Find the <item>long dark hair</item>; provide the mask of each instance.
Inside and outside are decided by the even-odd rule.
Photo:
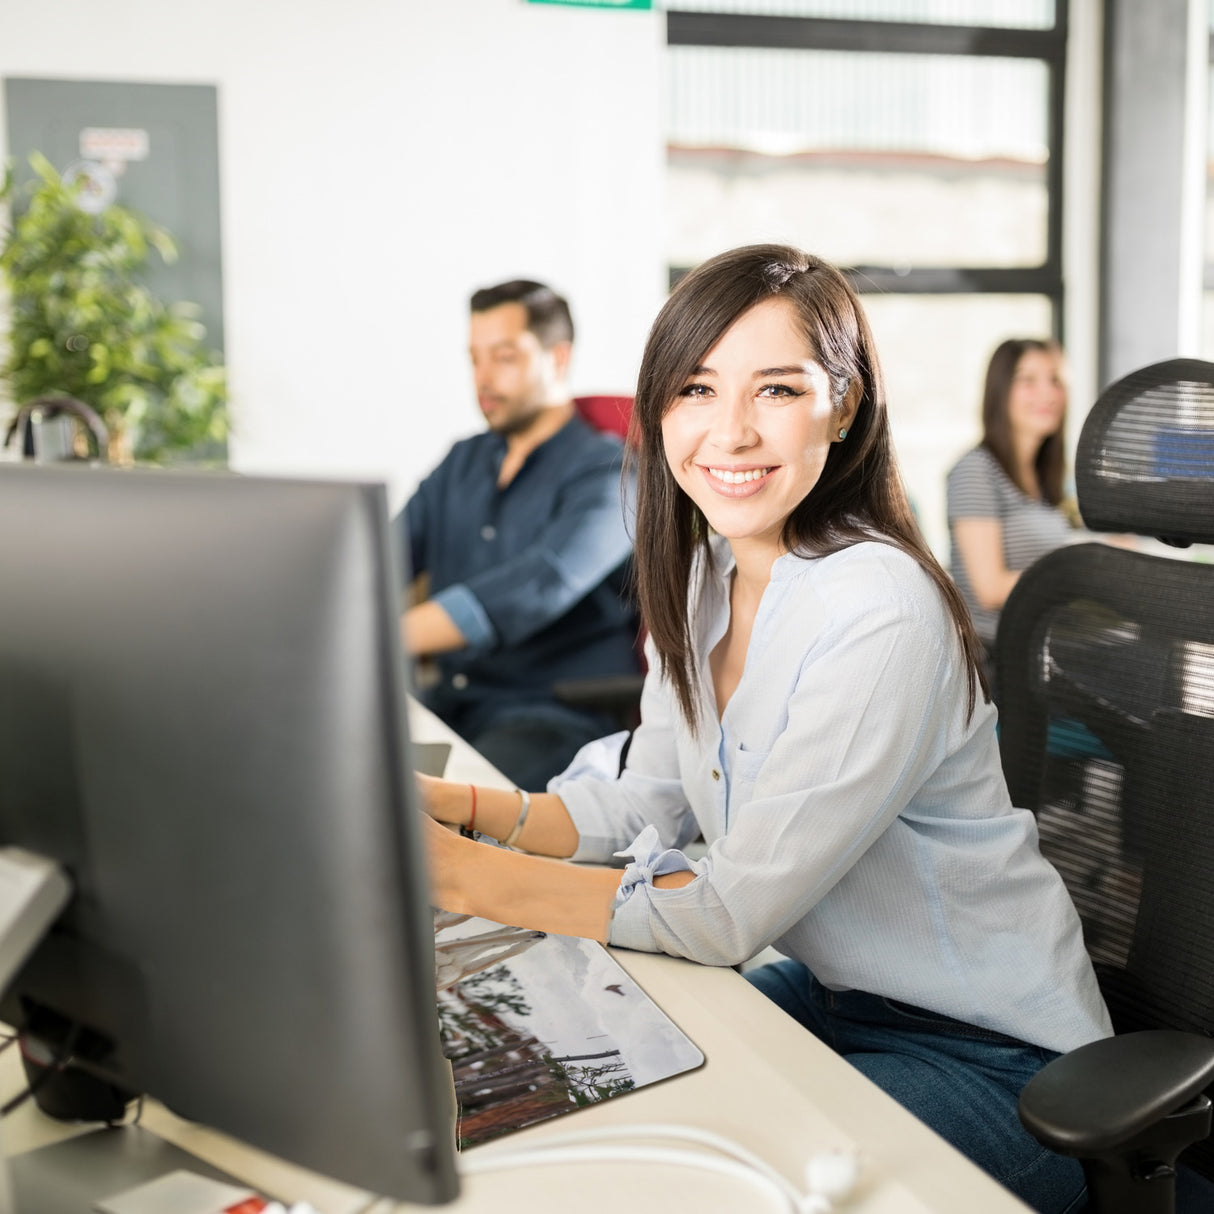
[[[1062,502],[1065,467],[1065,411],[1058,431],[1042,440],[1034,461],[1037,485],[1024,484],[1015,458],[1009,403],[1015,373],[1024,355],[1033,350],[1061,358],[1062,349],[1054,340],[1031,338],[1012,338],[1004,341],[995,349],[988,364],[983,395],[983,445],[988,449],[1008,476],[1027,496],[1035,497],[1039,494],[1050,505],[1057,506]]]
[[[786,549],[803,554],[826,555],[867,539],[888,543],[910,554],[936,583],[953,620],[969,673],[968,711],[972,713],[979,685],[990,699],[979,659],[981,648],[963,600],[924,542],[913,516],[896,463],[890,435],[882,377],[868,324],[853,290],[837,269],[813,256],[788,246],[765,244],[737,248],[706,261],[679,282],[653,323],[642,359],[632,420],[638,475],[635,557],[641,609],[664,673],[672,683],[684,717],[693,729],[698,728],[698,690],[687,595],[697,554],[710,561],[708,523],[701,511],[677,484],[666,460],[661,421],[698,364],[739,316],[758,303],[771,298],[787,299],[794,307],[813,356],[830,377],[833,401],[858,391],[859,399],[845,441],[831,444],[820,479],[784,522],[782,539]]]

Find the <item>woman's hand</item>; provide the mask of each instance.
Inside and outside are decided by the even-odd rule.
[[[438,778],[418,772],[414,772],[415,778],[420,797],[420,807],[431,816],[435,816],[434,806],[437,792],[445,782]]]
[[[438,909],[490,919],[495,922],[567,935],[582,936],[605,942],[621,874],[619,870],[576,865],[550,858],[518,853],[465,838],[424,813],[419,815],[419,825],[427,852],[431,903]]]
[[[421,808],[431,817],[440,822],[458,826],[468,824],[471,808],[471,797],[470,786],[415,772],[415,777],[420,796]]]
[[[462,871],[467,855],[462,849],[481,846],[465,839],[427,814],[419,814],[421,832],[427,855],[431,904],[439,909],[462,913],[470,913],[464,905]]]
[[[517,789],[476,786],[415,773],[421,807],[433,820],[452,826],[472,829],[493,839],[503,840],[510,836],[520,816],[522,801]],[[562,857],[573,856],[578,844],[578,834],[563,803],[557,794],[537,793],[530,797],[531,806],[525,828],[517,841],[521,847],[534,854]]]

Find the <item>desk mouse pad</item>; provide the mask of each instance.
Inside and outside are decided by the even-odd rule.
[[[462,1149],[699,1067],[705,1057],[598,942],[499,925],[488,920],[435,911],[436,987],[442,1050],[452,1065],[458,1109],[458,1146]]]

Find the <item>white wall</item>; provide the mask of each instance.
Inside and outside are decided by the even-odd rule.
[[[515,275],[543,279],[569,296],[579,329],[574,368],[575,391],[630,391],[647,328],[664,295],[662,76],[663,20],[659,13],[570,9],[515,0],[64,0],[20,4],[0,4],[0,77],[205,83],[218,85],[226,348],[233,404],[232,464],[241,470],[365,477],[386,480],[398,502],[457,437],[480,428],[465,357],[467,296],[478,287]]]
[[[64,0],[0,1],[0,76],[210,83],[219,87],[226,333],[235,425],[231,461],[241,470],[364,476],[387,480],[398,502],[456,438],[479,428],[465,354],[467,295],[475,288],[513,275],[543,278],[570,296],[579,328],[573,387],[584,392],[630,389],[647,327],[665,294],[663,14],[566,8],[508,0]],[[1095,392],[1101,6],[1097,0],[1072,0],[1068,104],[1066,214],[1067,341],[1072,373],[1071,444]],[[907,443],[902,455],[908,479],[938,485],[939,473]]]

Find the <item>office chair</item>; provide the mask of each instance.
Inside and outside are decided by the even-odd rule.
[[[615,434],[624,440],[628,439],[634,397],[626,395],[595,395],[574,398],[574,406],[580,416],[593,428],[600,431]]]
[[[620,729],[633,730],[639,722],[640,696],[644,678],[643,636],[638,615],[637,672],[591,678],[563,680],[553,685],[553,693],[559,701],[571,707],[604,715],[614,720]],[[629,439],[633,397],[621,395],[599,395],[574,398],[574,405],[579,415],[595,429]],[[619,587],[621,594],[629,594],[632,588],[630,584]]]
[[[1028,1084],[1020,1100],[1021,1121],[1045,1146],[1083,1161],[1092,1214],[1169,1214],[1176,1207],[1176,1157],[1199,1175],[1185,1174],[1179,1193],[1214,1176],[1210,1099],[1203,1093],[1214,1083],[1214,641],[1214,563],[1093,542],[1059,549],[1024,571],[1002,612],[997,642],[1002,761],[1013,803],[1031,809],[1037,817],[1043,851],[1059,869],[1081,914],[1086,940],[1117,1034],[1054,1060]],[[1077,495],[1084,522],[1091,530],[1157,537],[1177,547],[1214,542],[1214,363],[1177,358],[1138,370],[1105,389],[1085,421],[1076,458]],[[1214,1210],[1214,1199],[1205,1196],[1193,1209]]]

